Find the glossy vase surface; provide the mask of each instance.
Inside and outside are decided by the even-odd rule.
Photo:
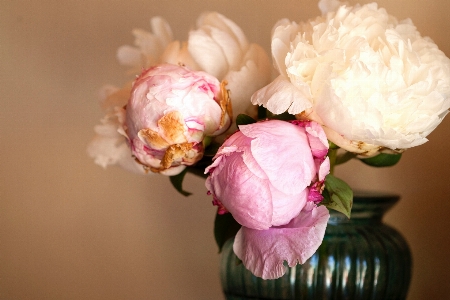
[[[323,242],[317,251],[306,263],[289,269],[283,277],[275,280],[263,280],[254,276],[240,264],[232,249],[233,240],[229,240],[223,248],[221,262],[221,281],[226,300],[260,299],[315,299],[366,299],[371,300],[406,299],[410,281],[412,264],[410,250],[405,240],[398,231],[382,222],[383,214],[399,200],[399,196],[373,193],[355,193],[351,219],[347,219],[343,214],[330,210],[330,217]]]

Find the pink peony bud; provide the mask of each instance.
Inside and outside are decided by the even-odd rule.
[[[307,202],[309,193],[309,187],[317,181],[323,180],[329,169],[324,171],[321,165],[328,165],[328,157],[324,163],[327,152],[328,143],[321,127],[314,122],[303,122],[296,124],[275,120],[271,120],[244,126],[240,126],[240,130],[227,139],[217,153],[213,164],[206,169],[211,173],[206,182],[206,186],[213,195],[234,217],[241,225],[255,229],[267,229],[273,226],[285,225],[298,215]]]
[[[126,117],[125,126],[132,153],[145,169],[168,175],[175,175],[182,171],[186,165],[192,165],[203,157],[204,146],[203,141],[206,136],[214,136],[223,132],[229,127],[230,118],[227,112],[231,109],[225,83],[220,84],[216,78],[204,72],[198,71],[192,71],[184,67],[170,64],[165,64],[156,66],[144,71],[135,81],[126,109]]]
[[[258,276],[265,278],[277,278],[284,274],[283,260],[288,261],[291,266],[298,262],[302,263],[316,251],[323,238],[329,214],[325,206],[317,207],[316,203],[321,201],[321,187],[330,167],[327,155],[328,142],[321,126],[314,122],[287,122],[276,120],[271,120],[238,127],[239,131],[226,140],[215,156],[213,164],[205,170],[210,173],[205,185],[213,195],[215,204],[229,211],[242,227],[236,237],[234,251],[248,269]],[[288,251],[289,245],[295,245],[295,249]],[[281,243],[274,243],[277,239]]]

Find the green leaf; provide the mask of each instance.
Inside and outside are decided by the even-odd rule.
[[[376,156],[364,159],[360,159],[362,162],[370,166],[377,167],[389,167],[394,165],[398,163],[402,155],[401,153],[397,154],[391,154],[381,153],[377,155]]]
[[[236,124],[237,126],[244,125],[252,124],[257,122],[256,120],[249,116],[244,114],[239,114],[236,118]]]
[[[204,155],[204,156],[208,156],[213,157],[217,152],[221,145],[221,144],[215,141],[213,141],[205,148]]]
[[[176,190],[182,194],[182,195],[187,196],[193,194],[184,190],[183,191],[182,185],[187,169],[185,168],[182,172],[177,175],[171,176],[169,177],[170,181]]]
[[[337,155],[336,159],[335,164],[336,165],[342,164],[356,157],[357,154],[351,152],[345,151],[345,153],[343,154]]]
[[[221,251],[223,246],[228,239],[234,237],[238,231],[241,227],[241,225],[235,221],[231,213],[226,213],[221,215],[217,214],[215,219],[214,228],[214,233],[215,239],[219,249],[219,254]]]
[[[349,185],[340,179],[328,173],[325,180],[325,188],[322,194],[324,196],[324,200],[320,203],[331,209],[333,209],[342,213],[350,219],[351,210],[353,202],[353,192]]]

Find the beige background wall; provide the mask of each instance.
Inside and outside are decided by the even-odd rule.
[[[206,195],[202,180],[188,175],[185,186],[196,195],[186,198],[178,195],[171,187],[167,178],[161,176],[141,177],[117,168],[101,169],[87,157],[85,148],[101,115],[96,96],[98,89],[105,83],[122,84],[124,69],[115,62],[115,51],[119,45],[132,43],[131,29],[135,27],[149,28],[149,17],[163,15],[172,25],[177,38],[185,39],[189,28],[202,10],[217,10],[232,19],[243,28],[251,41],[261,43],[268,51],[270,29],[277,20],[284,17],[301,21],[319,14],[314,0],[256,0],[210,1],[100,0],[94,1],[2,0],[0,8],[0,299],[93,299],[97,300],[154,299],[221,299],[218,275],[218,256],[212,233],[215,210]],[[448,281],[450,242],[450,161],[448,153],[450,146],[450,117],[448,117],[425,145],[406,152],[399,165],[390,169],[376,170],[355,162],[337,170],[353,187],[396,192],[404,198],[388,215],[386,221],[404,233],[412,248],[415,260],[414,273],[409,299],[450,299],[450,285]],[[381,0],[380,4],[400,18],[411,17],[421,32],[431,37],[450,56],[449,22],[450,2],[446,0]]]

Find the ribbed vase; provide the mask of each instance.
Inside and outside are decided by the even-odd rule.
[[[382,223],[383,214],[399,200],[398,196],[392,195],[368,193],[364,194],[358,193],[354,198],[351,219],[347,219],[343,214],[332,211],[323,242],[315,254],[305,263],[289,269],[283,277],[276,280],[264,280],[254,276],[240,264],[232,249],[233,240],[229,240],[223,248],[221,262],[221,279],[223,290],[227,300],[260,299],[277,299],[281,300],[290,299],[366,299],[370,300],[405,299],[408,291],[411,275],[411,267],[412,263],[410,250],[405,240],[398,231],[387,225]]]

